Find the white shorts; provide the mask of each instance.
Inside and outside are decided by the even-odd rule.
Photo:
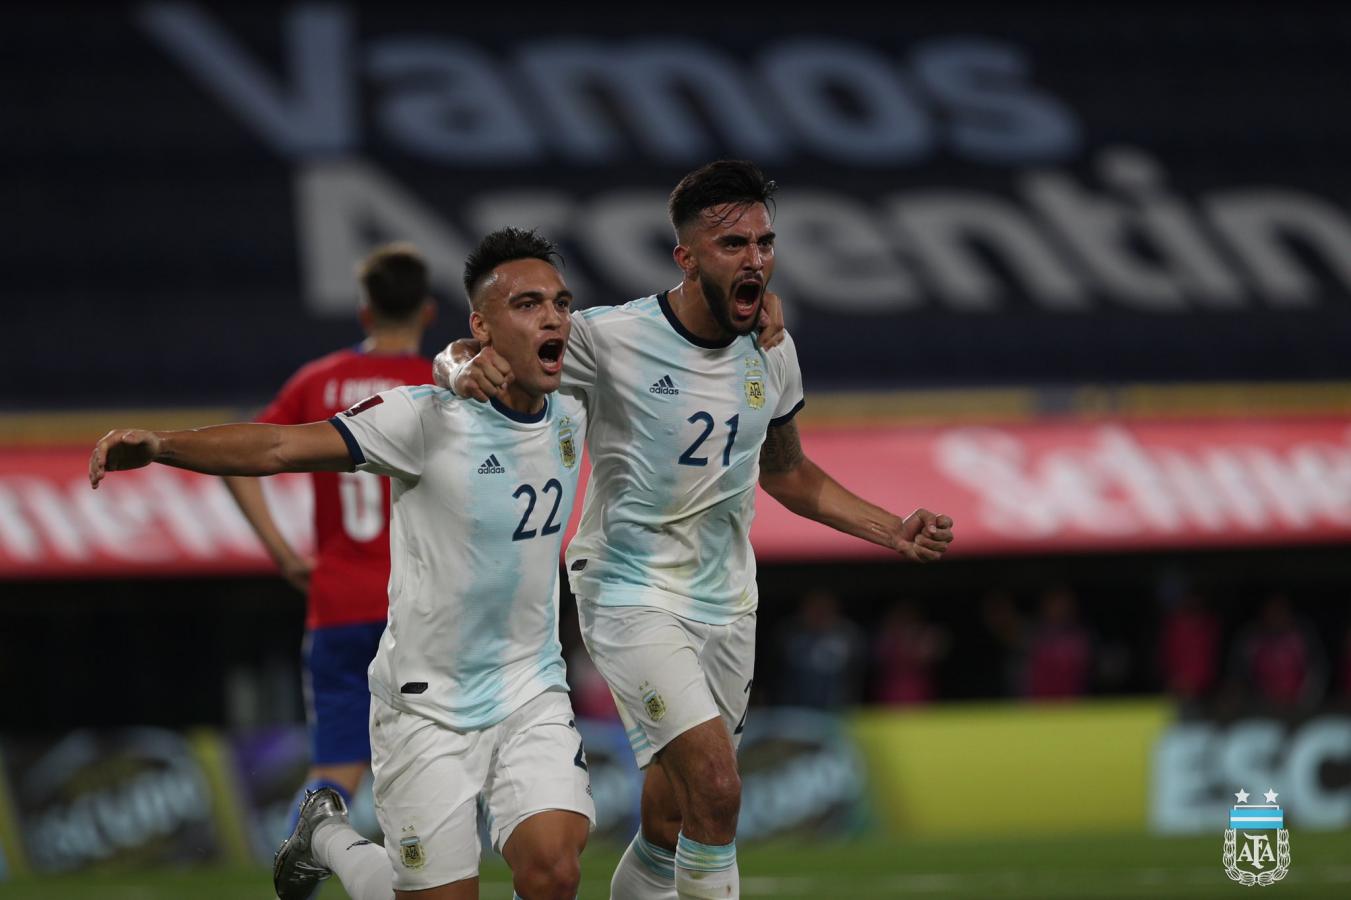
[[[373,695],[370,720],[375,809],[394,872],[394,888],[406,891],[424,890],[476,876],[480,853],[477,813],[480,800],[485,808],[493,847],[500,852],[517,826],[529,816],[549,810],[571,810],[586,816],[594,828],[595,812],[580,734],[575,727],[568,694],[550,690],[533,699],[499,723],[482,730],[459,732],[419,715],[398,710]]]
[[[753,611],[726,625],[712,625],[685,619],[663,609],[639,606],[607,607],[578,598],[582,636],[591,658],[611,690],[639,766],[644,769],[668,742],[697,725],[721,716],[731,735],[734,747],[739,745],[753,681],[756,615]]]

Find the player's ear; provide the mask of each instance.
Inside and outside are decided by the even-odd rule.
[[[424,300],[420,315],[420,324],[422,328],[426,329],[434,322],[437,316],[437,310],[434,299],[429,296]]]
[[[360,306],[358,312],[359,322],[364,332],[368,334],[374,329],[374,315],[368,303],[363,302]]]
[[[676,245],[673,250],[673,259],[686,278],[695,278],[698,274],[698,265],[691,250],[685,243],[681,242]]]
[[[486,319],[479,310],[472,310],[470,317],[470,325],[471,333],[474,339],[485,345],[491,343],[491,332],[488,326]]]

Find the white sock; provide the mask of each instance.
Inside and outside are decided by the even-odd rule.
[[[369,841],[347,824],[332,821],[320,826],[312,837],[312,849],[315,860],[333,871],[352,900],[394,900],[393,871],[384,847]]]
[[[616,868],[611,884],[611,900],[677,900],[675,881],[675,854],[646,840],[640,831],[629,845]]]
[[[737,866],[735,842],[725,845],[707,845],[689,839],[682,832],[679,836],[675,858],[675,879],[678,898],[682,900],[739,900],[739,871]]]

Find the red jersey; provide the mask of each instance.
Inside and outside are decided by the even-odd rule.
[[[306,628],[386,621],[388,603],[390,492],[389,479],[368,473],[313,472],[316,565],[310,580]],[[289,425],[323,421],[378,392],[405,385],[432,384],[432,362],[418,354],[378,355],[347,348],[306,364],[288,380],[276,398],[256,419],[262,423]]]

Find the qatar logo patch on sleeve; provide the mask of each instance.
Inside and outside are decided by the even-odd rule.
[[[349,418],[354,417],[363,412],[384,402],[383,397],[379,395],[374,395],[364,400],[342,413],[342,415]]]

